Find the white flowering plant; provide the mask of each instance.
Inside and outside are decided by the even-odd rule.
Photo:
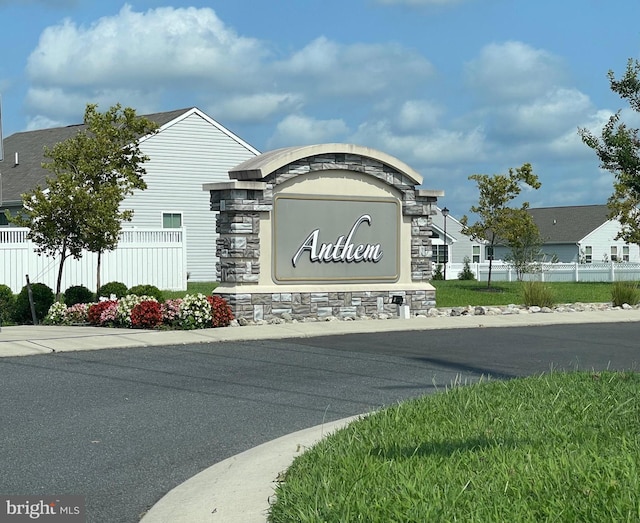
[[[44,320],[44,324],[55,325],[62,325],[66,323],[66,318],[65,313],[67,308],[65,304],[56,300],[50,307]]]
[[[179,306],[178,317],[178,323],[181,328],[186,329],[193,329],[208,328],[212,326],[212,310],[210,302],[204,294],[199,293],[185,296],[182,300]]]

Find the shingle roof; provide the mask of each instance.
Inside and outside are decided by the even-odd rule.
[[[52,147],[56,144],[70,138],[85,128],[84,123],[70,126],[15,133],[4,139],[4,161],[0,163],[0,173],[2,173],[2,199],[4,204],[21,202],[21,195],[39,185],[43,187],[45,183],[45,179],[50,173],[41,167],[44,157],[44,147]],[[143,115],[161,127],[192,109],[188,108],[165,112]],[[18,164],[14,162],[18,153]]]
[[[604,223],[608,221],[609,210],[607,205],[587,205],[583,206],[552,207],[528,209],[540,232],[542,238],[545,243],[577,243]]]

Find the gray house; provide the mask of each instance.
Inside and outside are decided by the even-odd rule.
[[[551,207],[528,209],[537,227],[544,242],[542,249],[544,260],[568,263],[593,263],[614,261],[627,262],[640,262],[640,248],[615,238],[620,230],[620,222],[608,218],[609,210],[606,205],[586,205],[582,206]],[[495,248],[495,259],[503,259],[509,253],[508,248],[500,246]]]
[[[145,164],[147,189],[129,196],[123,203],[123,207],[134,210],[133,220],[125,227],[150,228],[182,228],[186,231],[187,253],[187,271],[192,281],[216,281],[216,243],[215,214],[210,211],[209,194],[202,190],[202,185],[214,181],[227,181],[229,170],[246,160],[260,154],[257,150],[197,108],[188,108],[145,116],[159,125],[159,133],[140,139],[140,149],[150,160]],[[4,161],[0,163],[0,225],[8,226],[4,214],[5,208],[15,214],[22,206],[21,195],[39,185],[45,188],[47,172],[42,167],[44,146],[50,147],[75,135],[84,125],[63,127],[16,133],[4,139]]]

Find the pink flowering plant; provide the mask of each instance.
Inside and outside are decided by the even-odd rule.
[[[67,308],[65,312],[65,320],[69,323],[86,323],[88,320],[88,312],[89,304],[83,303],[79,303]]]
[[[182,302],[182,299],[178,298],[176,299],[170,299],[161,304],[162,319],[162,323],[167,326],[172,327],[176,327],[179,325],[180,317],[180,306]]]

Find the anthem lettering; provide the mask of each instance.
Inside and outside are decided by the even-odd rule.
[[[369,262],[377,263],[382,257],[383,252],[380,244],[354,244],[354,238],[359,227],[366,222],[370,227],[372,220],[370,214],[365,214],[358,218],[346,236],[342,235],[338,237],[335,243],[320,243],[319,237],[320,233],[320,229],[316,229],[312,231],[297,251],[292,260],[293,266],[295,267],[300,256],[308,251],[311,262],[325,263],[334,262],[346,262],[350,263]]]

